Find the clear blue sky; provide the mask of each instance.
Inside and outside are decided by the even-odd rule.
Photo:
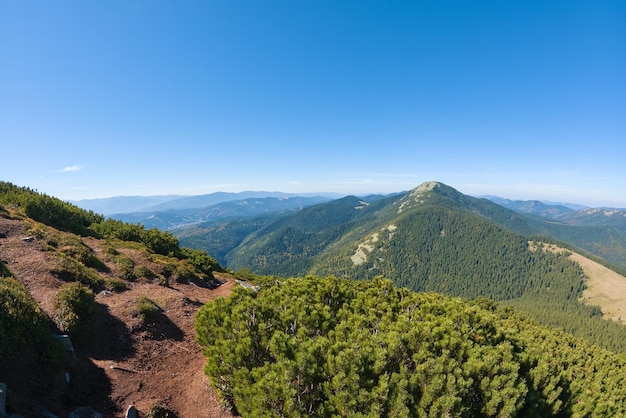
[[[469,195],[491,194],[514,199],[539,199],[626,208],[626,1],[324,1],[236,1],[52,1],[0,0],[0,179],[68,200],[124,195],[201,194],[217,191],[267,190],[291,192],[336,192],[357,194],[408,190],[427,180],[439,180]]]

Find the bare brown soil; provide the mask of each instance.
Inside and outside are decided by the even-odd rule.
[[[134,405],[143,417],[155,406],[163,405],[176,413],[178,417],[233,417],[231,413],[223,408],[203,371],[205,359],[195,341],[194,321],[197,310],[205,303],[219,296],[228,296],[235,283],[228,276],[216,276],[225,283],[215,289],[173,282],[168,287],[153,283],[128,282],[128,291],[97,294],[98,312],[95,322],[93,342],[85,347],[78,347],[64,370],[41,370],[28,352],[22,353],[16,358],[0,360],[0,380],[9,385],[9,409],[28,417],[39,417],[37,410],[43,408],[60,417],[64,417],[77,406],[90,406],[107,417],[123,417],[128,406]],[[6,237],[0,239],[0,259],[19,281],[23,283],[45,312],[51,317],[56,292],[64,282],[51,275],[50,269],[54,261],[52,254],[43,250],[38,240],[24,241],[28,234],[28,227],[23,221],[0,218],[0,230]],[[144,323],[137,313],[136,298],[146,295],[161,308],[157,318],[153,323]],[[117,271],[101,247],[101,240],[82,239],[111,269],[104,277],[116,277]],[[123,251],[138,264],[151,265],[138,251]]]

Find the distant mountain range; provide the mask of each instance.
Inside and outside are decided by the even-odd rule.
[[[197,208],[169,208],[170,205],[175,207],[185,204],[180,201],[166,202],[154,208],[150,211],[131,213],[114,214],[110,216],[116,219],[131,223],[140,223],[146,227],[151,228],[155,227],[165,231],[185,226],[231,218],[238,218],[268,214],[281,214],[300,210],[305,207],[333,200],[328,197],[317,196],[311,197],[295,197],[251,197],[246,199],[225,201]]]
[[[396,286],[418,291],[430,291],[470,299],[485,297],[511,305],[527,313],[537,320],[583,336],[594,327],[599,342],[607,333],[603,328],[608,321],[598,327],[587,322],[600,315],[600,310],[577,302],[584,287],[583,272],[578,264],[568,258],[568,252],[553,252],[536,243],[542,242],[601,257],[616,270],[626,271],[626,231],[618,223],[597,225],[590,223],[624,218],[626,211],[549,209],[537,204],[521,205],[517,210],[540,211],[555,217],[567,216],[583,225],[570,224],[563,220],[517,212],[486,199],[468,196],[440,182],[427,182],[407,192],[391,196],[376,196],[372,199],[350,196],[310,206],[294,212],[237,218],[194,225],[172,231],[183,246],[203,249],[217,258],[220,263],[241,274],[248,272],[278,277],[329,276],[368,280],[378,277],[389,278]]]
[[[300,197],[324,197],[329,200],[337,198],[343,195],[332,193],[308,194],[297,194],[278,192],[250,191],[233,193],[222,192],[193,196],[167,195],[153,196],[123,196],[95,199],[86,199],[69,202],[81,208],[108,216],[116,214],[123,214],[143,212],[159,212],[171,210],[197,209],[225,202],[255,198],[263,198],[272,197],[277,198]]]
[[[495,196],[483,196],[487,199],[502,206],[516,211],[522,213],[552,218],[563,214],[586,208],[584,206],[568,204],[550,204],[536,200],[514,200],[506,199]]]
[[[338,198],[337,194],[323,194],[316,196],[307,196],[278,192],[262,192],[248,191],[237,193],[220,192],[198,196],[141,196],[86,200],[75,202],[78,206],[130,223],[139,223],[148,228],[157,228],[170,231],[177,235],[184,245],[205,250],[217,258],[220,262],[236,268],[246,264],[237,256],[238,252],[254,255],[244,243],[252,241],[254,236],[274,222],[288,222],[283,219],[316,205],[316,210],[323,208],[334,213],[343,202],[367,209],[357,213],[369,213],[381,203],[373,204],[379,201],[394,201],[414,191],[393,194]],[[537,235],[554,238],[569,244],[576,248],[601,257],[622,268],[626,268],[626,209],[590,208],[571,203],[554,203],[535,200],[513,200],[492,196],[478,198],[465,195],[436,181],[438,194],[453,199],[459,207],[484,217],[510,230],[525,236]],[[316,220],[310,220],[310,226],[315,225]],[[259,267],[253,262],[248,267]],[[328,220],[323,215],[318,218]]]
[[[91,210],[97,213],[105,215],[109,215],[117,213],[130,213],[150,210],[153,207],[162,203],[183,198],[182,196],[174,195],[165,195],[161,196],[122,196],[94,199],[72,200],[68,202],[86,210]]]
[[[522,237],[541,236],[562,241],[579,250],[604,258],[615,265],[626,269],[626,210],[592,209],[575,210],[562,205],[548,205],[537,201],[517,202],[497,198],[499,202],[514,207],[510,209],[487,199],[467,196],[442,183],[428,182],[409,192],[390,196],[374,196],[373,199],[350,196],[308,207],[296,212],[274,213],[259,217],[232,217],[227,220],[201,223],[172,230],[185,246],[204,249],[230,268],[248,267],[255,271],[269,274],[300,275],[311,273],[324,273],[326,265],[335,272],[341,264],[345,274],[359,274],[369,277],[377,274],[398,277],[397,271],[382,267],[382,263],[374,263],[366,268],[351,260],[365,257],[371,262],[376,259],[375,252],[367,249],[380,247],[383,253],[391,251],[385,246],[404,248],[414,245],[415,236],[399,237],[404,235],[392,229],[404,224],[407,231],[422,231],[432,225],[422,225],[429,216],[440,217],[452,210],[462,217],[461,224],[470,225],[480,222],[488,222],[482,229],[503,228]],[[385,241],[389,235],[394,238]],[[427,211],[434,213],[426,216]]]
[[[588,206],[572,203],[567,203],[547,201],[531,200],[513,200],[491,195],[478,196],[478,197],[485,198],[510,209],[527,213],[539,214],[544,211],[548,213],[554,213],[556,211],[562,212],[582,210],[588,208]]]

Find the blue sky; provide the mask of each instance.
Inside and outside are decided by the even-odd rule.
[[[219,191],[266,190],[292,192],[334,192],[355,194],[403,191],[429,180],[439,180],[467,194],[573,202],[596,206],[626,206],[626,3],[622,1],[236,1],[56,1],[0,0],[0,179],[68,200],[124,195],[201,194]]]

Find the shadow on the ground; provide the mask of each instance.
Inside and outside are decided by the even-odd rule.
[[[179,327],[167,317],[162,310],[159,309],[155,319],[145,323],[143,327],[149,334],[152,339],[156,340],[169,339],[177,341],[183,341],[184,337],[184,333],[180,327]]]
[[[89,357],[99,360],[122,360],[131,357],[135,354],[135,350],[129,330],[123,321],[110,313],[108,306],[98,303],[96,318],[94,322],[93,341],[88,350]]]

